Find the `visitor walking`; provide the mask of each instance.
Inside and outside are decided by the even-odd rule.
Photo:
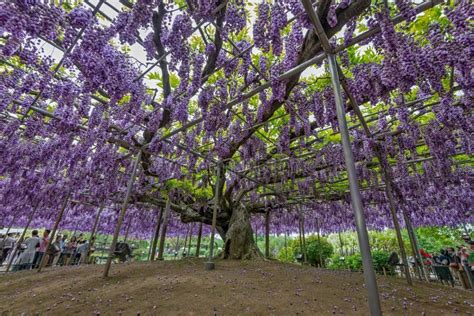
[[[60,247],[61,239],[61,235],[58,235],[55,240],[50,246],[47,252],[48,257],[49,256],[47,264],[48,266],[52,266],[56,265],[59,259],[61,252]]]
[[[18,262],[14,265],[14,270],[18,270],[29,269],[32,267],[36,252],[40,244],[41,239],[39,238],[37,229],[32,231],[32,236],[25,241],[24,244],[26,248],[25,249],[18,258]],[[20,240],[17,242],[19,243],[18,247],[22,246],[22,241]],[[13,261],[16,258],[12,258]]]
[[[77,250],[80,255],[79,264],[88,263],[87,260],[87,259],[94,251],[95,250],[93,246],[95,239],[95,237],[93,237],[92,236],[91,241],[87,240],[77,248],[79,249]]]
[[[474,270],[473,272],[474,264],[473,260],[474,258],[474,242],[470,237],[468,234],[464,234],[462,237],[465,242],[468,246],[467,247],[463,246],[460,247],[459,256],[461,260],[462,268],[466,273],[467,278],[469,282],[471,290],[472,289],[474,289]]]
[[[82,244],[85,240],[85,238],[83,233],[80,233],[77,238],[77,242],[78,244]]]
[[[46,250],[49,240],[49,235],[51,231],[47,229],[47,230],[44,231],[43,236],[40,241],[39,247],[37,252],[35,254],[33,262],[33,268],[38,268],[39,265],[41,261],[47,250],[47,248]]]
[[[70,241],[67,243],[66,248],[66,252],[64,262],[63,264],[66,265],[72,264],[71,263],[77,247],[77,240],[76,236],[72,236]]]
[[[60,242],[59,246],[60,248],[60,252],[59,259],[57,264],[62,266],[63,265],[66,263],[67,259],[67,244],[68,242],[67,237],[68,237],[67,235],[63,235]]]
[[[87,250],[87,248],[86,241],[82,240],[80,241],[78,241],[78,245],[74,253],[72,263],[74,265],[78,265],[80,262],[82,252],[88,251]]]
[[[4,264],[3,263],[7,258],[9,254],[13,248],[16,242],[17,241],[13,238],[14,234],[12,233],[8,233],[3,240],[3,248],[0,259],[0,265]]]
[[[6,236],[7,235],[4,235],[0,234],[0,267],[2,263],[5,259],[3,256],[3,252]]]
[[[442,265],[449,265],[450,263],[451,258],[450,257],[445,249],[441,249],[439,255],[435,254],[433,257],[433,260],[435,264]]]
[[[67,235],[63,235],[60,240],[60,244],[59,244],[61,252],[63,252],[65,249],[67,242],[67,237],[68,237]]]

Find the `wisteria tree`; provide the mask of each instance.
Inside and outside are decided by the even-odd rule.
[[[307,227],[328,232],[354,228],[334,99],[322,43],[308,15],[308,6],[313,8],[337,58],[359,179],[362,188],[368,226],[374,229],[393,225],[386,188],[390,184],[403,220],[411,219],[415,225],[454,225],[473,220],[472,133],[473,61],[472,4],[464,0],[446,4],[438,0],[414,4],[407,0],[376,2],[362,0],[320,1],[175,0],[97,1],[75,6],[16,0],[0,4],[1,62],[0,86],[1,136],[1,182],[2,223],[26,221],[25,209],[42,204],[41,218],[51,219],[69,191],[74,198],[95,205],[114,205],[122,202],[136,155],[140,152],[139,168],[130,201],[132,208],[146,207],[144,212],[133,212],[135,231],[154,230],[149,209],[163,208],[167,201],[183,223],[200,222],[211,224],[214,207],[218,209],[216,229],[225,241],[223,257],[237,259],[261,256],[254,242],[251,221],[256,214],[271,214],[274,232],[286,231],[298,219],[306,218]],[[143,52],[141,60],[134,52],[138,49]]]

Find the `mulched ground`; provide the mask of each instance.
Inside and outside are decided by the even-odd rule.
[[[0,315],[18,315],[24,313],[28,315],[118,315],[317,315],[368,315],[366,294],[362,274],[343,271],[331,271],[312,267],[261,261],[217,261],[215,271],[204,271],[204,261],[195,259],[188,260],[116,265],[112,266],[110,279],[105,280],[101,278],[103,266],[89,266],[50,268],[41,273],[31,272],[19,272],[0,276]],[[378,281],[384,315],[474,315],[474,292],[451,288],[437,284],[416,283],[413,287],[406,286],[403,279],[380,276]]]

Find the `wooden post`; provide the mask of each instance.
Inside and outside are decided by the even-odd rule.
[[[7,229],[7,231],[6,231],[4,239],[6,239],[12,227],[13,226],[17,216],[20,212],[18,209],[17,211],[13,217],[11,222]]]
[[[79,225],[79,223],[77,222],[74,229],[72,236],[76,236],[77,229]]]
[[[322,247],[320,235],[320,230],[318,218],[316,218],[316,223],[317,235],[319,246],[319,253],[320,267],[322,267],[326,264],[323,264],[322,255]]]
[[[305,225],[304,219],[304,215],[301,211],[302,216],[301,227],[302,236],[303,244],[303,248],[304,262],[306,263],[308,262],[307,253],[306,244],[305,229],[304,225]]]
[[[464,229],[464,233],[469,236],[470,236],[469,230],[468,229],[465,223],[462,223],[463,229]]]
[[[155,260],[157,244],[158,244],[159,233],[162,219],[163,214],[163,210],[161,208],[160,210],[157,219],[156,227],[155,232],[153,237],[153,241],[151,247],[151,251],[150,260],[153,261]]]
[[[128,182],[126,194],[123,203],[115,230],[112,241],[104,271],[103,276],[105,278],[109,277],[108,276],[111,264],[114,257],[114,253],[120,231],[125,215],[128,204],[135,180],[137,171],[138,164],[141,162],[142,151],[140,150],[137,155],[136,159],[132,164],[132,168],[131,175]]]
[[[176,254],[178,254],[179,256],[179,246],[180,236],[178,232],[177,237],[175,248],[175,254]],[[175,258],[176,260],[177,256],[177,255],[176,255]]]
[[[205,270],[213,270],[215,266],[213,262],[214,250],[214,238],[216,227],[217,217],[217,213],[219,209],[220,199],[220,185],[221,181],[222,163],[223,162],[219,161],[216,166],[217,167],[217,171],[215,187],[215,195],[213,213],[211,232],[210,241],[209,256],[208,260],[205,264]]]
[[[154,237],[153,235],[150,241],[148,253],[147,257],[147,261],[152,261],[151,259],[152,245],[154,241]]]
[[[194,225],[194,223],[192,223],[190,228],[188,244],[188,249],[187,254],[188,258],[190,256],[190,252],[192,244],[192,236]]]
[[[90,237],[87,251],[85,256],[84,263],[86,263],[86,265],[89,261],[89,253],[92,248],[95,241],[95,237],[97,229],[98,229],[98,225],[100,217],[101,214],[104,208],[104,206],[102,203],[101,206],[100,206],[95,219]]]
[[[72,191],[69,191],[64,201],[61,209],[58,215],[55,223],[51,232],[50,238],[48,240],[46,244],[46,249],[40,261],[39,266],[37,272],[41,272],[42,269],[48,260],[48,255],[49,247],[54,240],[56,233],[58,227],[60,222],[62,219],[63,215],[68,203],[71,192]]]
[[[168,219],[170,211],[170,198],[168,195],[168,200],[166,201],[165,212],[163,216],[163,226],[161,230],[160,241],[159,245],[158,260],[164,260],[163,256],[165,243],[166,233],[168,223]]]
[[[258,249],[258,240],[259,234],[258,227],[259,229],[258,223],[256,223],[255,228],[255,242],[257,246]]]
[[[201,238],[202,236],[203,224],[201,221],[199,224],[198,237],[197,241],[195,257],[199,257],[200,253]]]
[[[300,208],[297,208],[298,213],[299,231],[300,249],[302,253],[303,257],[303,263],[306,263],[307,261],[306,242],[305,238],[304,221],[304,215]]]
[[[266,258],[270,258],[269,238],[270,224],[270,214],[268,208],[265,213],[265,256]]]
[[[301,227],[302,229],[301,220],[301,214],[298,214],[298,227],[299,237],[300,251],[303,256],[303,260],[304,258],[303,242],[302,237],[302,232]]]
[[[188,236],[190,231],[190,227],[189,226],[187,230],[186,230],[184,243],[183,247],[183,251],[185,251],[187,247],[188,243]]]
[[[131,228],[132,219],[131,217],[127,226],[124,238],[124,243],[126,243],[128,238],[129,232],[130,226]]]
[[[343,243],[342,238],[340,230],[338,233],[340,244],[340,255],[343,256],[344,256],[343,251]]]
[[[25,237],[27,229],[28,229],[31,222],[39,206],[39,201],[35,206],[31,213],[27,223],[17,243],[16,243],[9,261],[6,268],[5,272],[9,272],[11,266],[16,254],[18,250],[19,245],[22,243]]]
[[[7,229],[7,230],[3,238],[3,242],[4,241],[8,238],[8,235],[15,221],[18,214],[19,214],[19,210],[17,210],[17,211],[13,217],[11,222]]]

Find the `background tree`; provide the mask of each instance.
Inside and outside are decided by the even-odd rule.
[[[306,243],[307,259],[310,264],[314,266],[325,266],[326,259],[330,258],[333,253],[333,247],[326,238],[322,237],[319,239],[314,235],[306,237]],[[284,262],[297,262],[296,258],[298,258],[302,256],[301,250],[300,243],[298,238],[288,240],[288,250],[284,247],[280,248],[278,256],[278,259]]]

